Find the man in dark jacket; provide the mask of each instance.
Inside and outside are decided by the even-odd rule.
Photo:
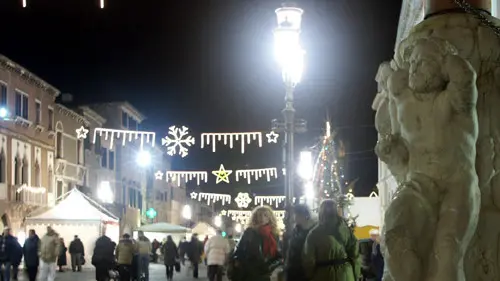
[[[193,234],[188,246],[187,253],[190,262],[193,268],[193,276],[194,278],[198,278],[198,271],[199,263],[201,262],[201,258],[203,253],[203,244],[202,242],[198,240],[198,236],[197,234]]]
[[[16,238],[11,235],[11,229],[5,226],[3,234],[0,239],[0,268],[3,264],[4,269],[3,270],[3,281],[10,281],[10,270],[12,265],[19,264],[22,258],[22,249]]]
[[[311,213],[306,205],[299,204],[294,206],[292,210],[296,225],[289,239],[289,243],[285,267],[285,275],[287,281],[307,281],[307,279],[302,264],[302,254],[305,241],[309,231],[317,224],[311,217]]]
[[[25,264],[29,279],[29,281],[36,281],[39,263],[39,253],[38,255],[39,249],[40,239],[32,228],[29,232],[29,236],[25,243],[23,247],[23,251]]]
[[[94,251],[92,258],[92,263],[96,268],[96,281],[103,281],[108,280],[108,271],[115,267],[115,259],[114,254],[116,243],[112,242],[110,238],[105,235],[103,235],[96,240]]]
[[[76,268],[80,273],[81,271],[82,266],[82,262],[84,255],[84,248],[83,244],[77,235],[74,235],[74,240],[70,243],[69,248],[69,252],[71,257],[71,261],[72,271],[75,272]]]

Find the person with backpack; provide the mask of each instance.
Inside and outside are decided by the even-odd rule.
[[[278,244],[279,231],[277,225],[277,221],[271,208],[266,206],[256,207],[249,221],[249,226],[244,232],[229,263],[228,270],[228,277],[233,281],[271,281],[271,275],[275,269],[282,265],[282,258]]]

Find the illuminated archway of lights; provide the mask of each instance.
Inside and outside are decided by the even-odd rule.
[[[103,9],[104,9],[105,5],[105,0],[99,0],[100,4],[100,8]],[[22,0],[22,7],[25,8],[27,7],[27,0]]]

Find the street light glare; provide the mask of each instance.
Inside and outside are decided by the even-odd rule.
[[[237,233],[241,233],[242,229],[242,225],[238,223],[237,225],[236,223],[235,230]]]
[[[315,197],[314,186],[311,180],[304,185],[304,195],[306,199],[314,199]]]
[[[142,150],[138,152],[137,157],[137,164],[142,167],[148,166],[151,162],[151,156],[149,152],[145,150]]]
[[[313,163],[312,152],[310,151],[301,151],[300,156],[300,160],[297,171],[300,177],[305,180],[311,180],[313,176]]]
[[[183,218],[187,220],[191,220],[192,216],[191,207],[189,205],[185,205],[183,208],[182,213]]]
[[[216,227],[221,227],[222,225],[222,220],[221,216],[216,216],[214,219],[214,223]]]
[[[8,110],[6,108],[2,107],[0,109],[0,118],[3,119],[7,118],[8,116]]]
[[[113,203],[114,199],[114,195],[109,181],[105,181],[101,182],[97,192],[97,196],[101,202],[106,203]]]

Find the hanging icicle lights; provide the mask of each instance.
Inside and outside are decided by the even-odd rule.
[[[105,0],[97,0],[99,1],[99,5],[101,9],[104,9],[105,7]],[[28,3],[26,2],[29,0],[21,0],[22,4],[23,9],[24,8],[27,8],[28,4],[27,6]]]

